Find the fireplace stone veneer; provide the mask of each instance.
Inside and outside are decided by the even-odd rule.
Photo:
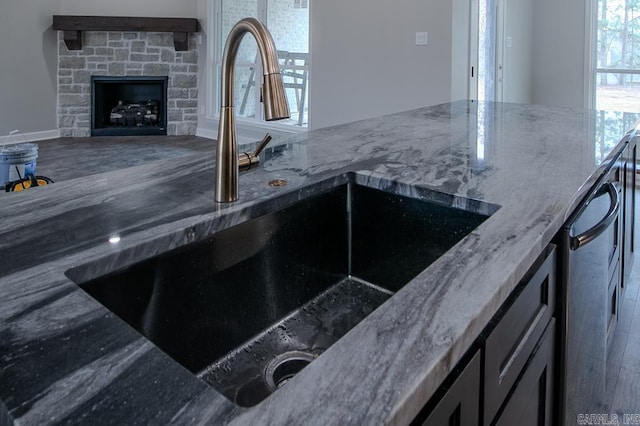
[[[61,30],[58,34],[58,80],[57,85],[58,107],[57,112],[60,137],[85,137],[91,135],[91,76],[168,76],[167,105],[167,135],[195,135],[197,124],[198,83],[197,78],[198,70],[195,34],[189,36],[189,51],[175,51],[172,33],[139,32],[83,32],[83,50],[67,50]]]

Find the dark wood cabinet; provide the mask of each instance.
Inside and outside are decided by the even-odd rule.
[[[621,255],[622,269],[622,275],[621,290],[624,291],[625,285],[629,278],[633,262],[633,254],[635,250],[634,232],[635,226],[635,199],[637,152],[637,146],[634,138],[627,143],[622,159],[623,179],[622,178],[623,190],[622,223],[623,224],[622,251]]]
[[[523,424],[552,425],[555,375],[554,370],[555,322],[554,318],[557,275],[557,255],[555,246],[550,245],[541,255],[475,343],[473,352],[462,360],[415,419],[412,424],[456,426],[464,425]],[[532,418],[535,424],[521,418],[524,413]]]
[[[480,351],[477,351],[468,363],[464,367],[461,372],[455,379],[450,386],[445,383],[446,391],[437,404],[428,413],[424,412],[419,415],[413,423],[414,425],[433,426],[478,426],[479,410],[480,401],[479,400],[481,365],[481,361]]]
[[[499,426],[509,426],[514,425],[527,426],[553,425],[553,406],[555,369],[554,364],[555,342],[555,319],[552,318],[524,368],[522,374],[504,406],[492,424]]]
[[[617,266],[610,279],[607,292],[608,296],[606,303],[607,303],[607,309],[606,338],[607,352],[611,349],[614,335],[619,318],[620,293],[621,289],[620,284],[621,284],[619,266],[621,262],[617,262]]]
[[[484,424],[490,424],[520,375],[524,366],[551,320],[555,307],[557,258],[555,246],[549,246],[541,256],[501,310],[494,321],[495,325],[484,341],[485,358],[484,363]]]

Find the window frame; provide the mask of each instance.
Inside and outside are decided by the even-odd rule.
[[[219,123],[220,115],[220,73],[221,63],[226,36],[221,36],[222,16],[222,0],[208,0],[207,4],[209,16],[207,30],[210,36],[207,51],[208,57],[206,75],[207,73],[207,85],[210,89],[206,97],[206,117]],[[265,121],[263,117],[263,104],[257,101],[255,117],[243,117],[236,115],[236,124],[239,143],[248,143],[261,139],[265,131],[271,132],[275,135],[282,135],[304,133],[311,129],[311,116],[309,115],[306,127],[289,124],[284,124],[277,121]],[[264,22],[267,15],[267,0],[255,0],[257,3],[258,19]],[[308,73],[311,74],[311,52],[309,52]],[[236,66],[254,66],[254,64],[236,62]],[[311,4],[309,0],[308,4],[309,12],[309,27],[311,20]],[[310,98],[310,91],[308,86],[307,91],[307,105]],[[233,105],[238,109],[240,105]],[[236,86],[235,91],[240,90]]]
[[[584,89],[585,97],[584,104],[585,108],[595,110],[597,107],[597,95],[598,91],[597,84],[599,74],[636,75],[640,75],[640,68],[614,68],[598,67],[597,45],[598,41],[598,0],[587,0],[585,10],[585,68],[585,82]]]

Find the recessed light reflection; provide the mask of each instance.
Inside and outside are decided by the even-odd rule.
[[[109,237],[109,243],[114,244],[115,244],[119,243],[121,239],[120,236],[116,235],[114,235]]]

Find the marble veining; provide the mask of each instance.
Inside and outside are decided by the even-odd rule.
[[[13,418],[23,424],[64,423],[293,424],[408,424],[472,343],[559,229],[568,214],[600,175],[605,163],[596,162],[595,112],[538,106],[461,101],[319,130],[279,140],[266,152],[261,168],[240,175],[239,203],[217,204],[213,201],[213,155],[205,151],[68,180],[0,197],[0,401],[0,421]],[[438,201],[492,216],[404,287],[277,392],[253,408],[239,408],[167,356],[77,287],[71,279],[88,279],[196,240],[348,180],[413,196],[432,197]],[[270,179],[287,179],[285,187],[269,188]],[[609,157],[624,146],[624,140],[608,149]],[[108,241],[115,235],[121,238],[116,244]]]

